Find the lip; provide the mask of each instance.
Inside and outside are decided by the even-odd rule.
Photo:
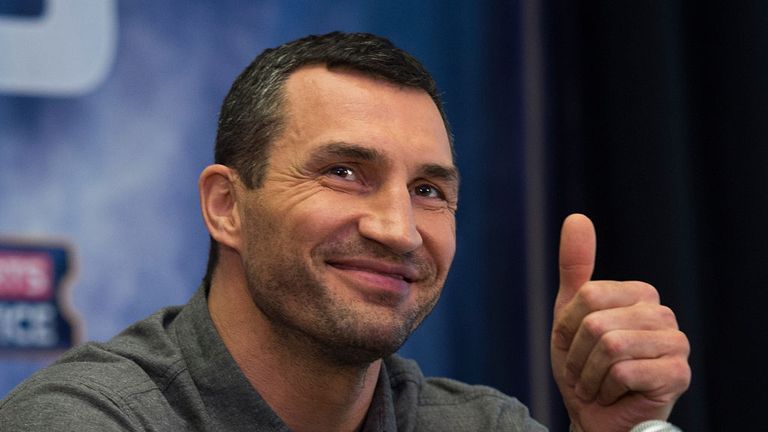
[[[329,265],[338,269],[348,271],[357,271],[371,273],[385,277],[403,281],[409,284],[420,279],[420,275],[417,269],[412,266],[399,264],[395,264],[369,259],[352,258],[346,259],[331,260],[327,261]]]
[[[420,275],[417,269],[407,265],[402,265],[367,259],[345,259],[341,260],[331,260],[327,261],[328,266],[367,297],[378,303],[387,303],[398,302],[409,294],[412,283],[420,279]]]

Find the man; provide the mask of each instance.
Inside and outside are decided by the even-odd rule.
[[[519,402],[494,390],[443,379],[424,379],[415,363],[392,355],[436,304],[454,255],[459,176],[453,161],[451,138],[433,80],[418,62],[383,39],[369,35],[335,33],[298,40],[261,54],[236,80],[222,107],[216,146],[216,163],[203,170],[199,183],[202,213],[212,239],[211,256],[204,284],[185,308],[168,308],[135,325],[106,344],[86,344],[19,386],[0,406],[0,423],[12,430],[133,430],[388,431],[544,430]],[[555,307],[551,365],[576,431],[624,431],[643,420],[666,417],[689,382],[688,344],[669,309],[659,305],[657,291],[642,282],[590,282],[596,245],[590,220],[576,214],[564,222],[561,244],[561,285]]]

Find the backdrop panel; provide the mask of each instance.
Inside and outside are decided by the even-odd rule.
[[[6,243],[64,243],[72,259],[69,302],[79,319],[81,340],[106,340],[132,322],[165,305],[184,303],[200,282],[205,266],[208,238],[198,213],[196,182],[200,170],[211,161],[218,107],[233,78],[261,50],[303,35],[337,30],[381,33],[424,61],[440,83],[454,130],[462,178],[457,257],[440,305],[401,351],[419,360],[427,372],[494,386],[529,402],[531,386],[545,392],[550,383],[529,384],[527,344],[525,175],[523,150],[521,52],[518,29],[520,6],[515,2],[434,1],[221,1],[210,3],[180,1],[49,0],[36,2],[6,1],[0,13],[0,51],[11,58],[0,70],[0,146],[0,234]],[[0,355],[0,396],[54,358],[54,352],[5,350]],[[22,84],[11,77],[31,78]],[[23,74],[13,67],[26,64]]]

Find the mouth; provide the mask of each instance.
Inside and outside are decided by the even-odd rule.
[[[327,262],[328,266],[347,272],[357,272],[368,273],[372,275],[396,280],[411,284],[419,279],[419,272],[411,266],[396,264],[392,264],[374,260],[360,259],[346,259],[344,260],[332,260]]]
[[[326,261],[333,274],[360,296],[370,302],[390,307],[398,305],[410,296],[413,283],[423,279],[417,268],[407,265],[390,263],[378,260],[355,258],[341,259]]]

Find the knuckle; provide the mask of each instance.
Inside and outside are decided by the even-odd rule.
[[[550,342],[553,347],[563,350],[567,350],[571,343],[571,339],[563,326],[559,326],[554,328],[551,334],[551,340]]]
[[[603,293],[601,289],[599,284],[592,283],[588,283],[582,286],[578,292],[581,302],[587,306],[590,310],[594,310],[599,308],[598,306],[603,297]]]
[[[675,374],[675,376],[679,377],[679,382],[683,384],[686,389],[691,380],[692,372],[690,366],[687,360],[682,358],[678,358],[677,361],[673,362],[672,368]]]
[[[552,334],[552,342],[556,344],[556,346],[568,346],[570,342],[573,332],[564,320],[562,320],[554,324]]]
[[[646,282],[640,281],[633,281],[632,283],[642,299],[643,300],[652,303],[658,304],[660,301],[660,296],[657,289],[652,285]]]
[[[578,365],[574,359],[568,358],[566,361],[565,365],[566,371],[575,377],[579,377],[581,375],[581,371]]]
[[[588,315],[584,318],[582,322],[582,326],[589,336],[590,335],[594,339],[600,338],[605,331],[605,327],[599,317],[594,313]]]
[[[666,366],[667,377],[666,380],[667,385],[666,387],[671,394],[679,395],[687,390],[690,384],[692,374],[690,366],[686,360],[678,358],[676,360],[668,362]]]
[[[620,332],[609,332],[602,336],[599,343],[600,348],[605,355],[610,358],[614,358],[618,357],[627,350],[627,343],[625,338],[621,336]]]
[[[684,332],[677,330],[672,337],[674,342],[676,346],[680,347],[680,352],[685,355],[686,359],[690,351],[690,342],[687,336]]]
[[[633,370],[630,366],[630,362],[617,362],[612,365],[609,370],[607,374],[608,378],[614,382],[624,384],[628,383],[632,381],[632,374]]]
[[[568,320],[561,316],[561,317],[557,318],[554,323],[553,326],[553,331],[556,332],[563,333],[567,333],[569,329],[569,327]]]
[[[671,326],[677,326],[677,321],[675,312],[669,307],[664,305],[658,305],[658,314],[661,319],[666,323]]]

